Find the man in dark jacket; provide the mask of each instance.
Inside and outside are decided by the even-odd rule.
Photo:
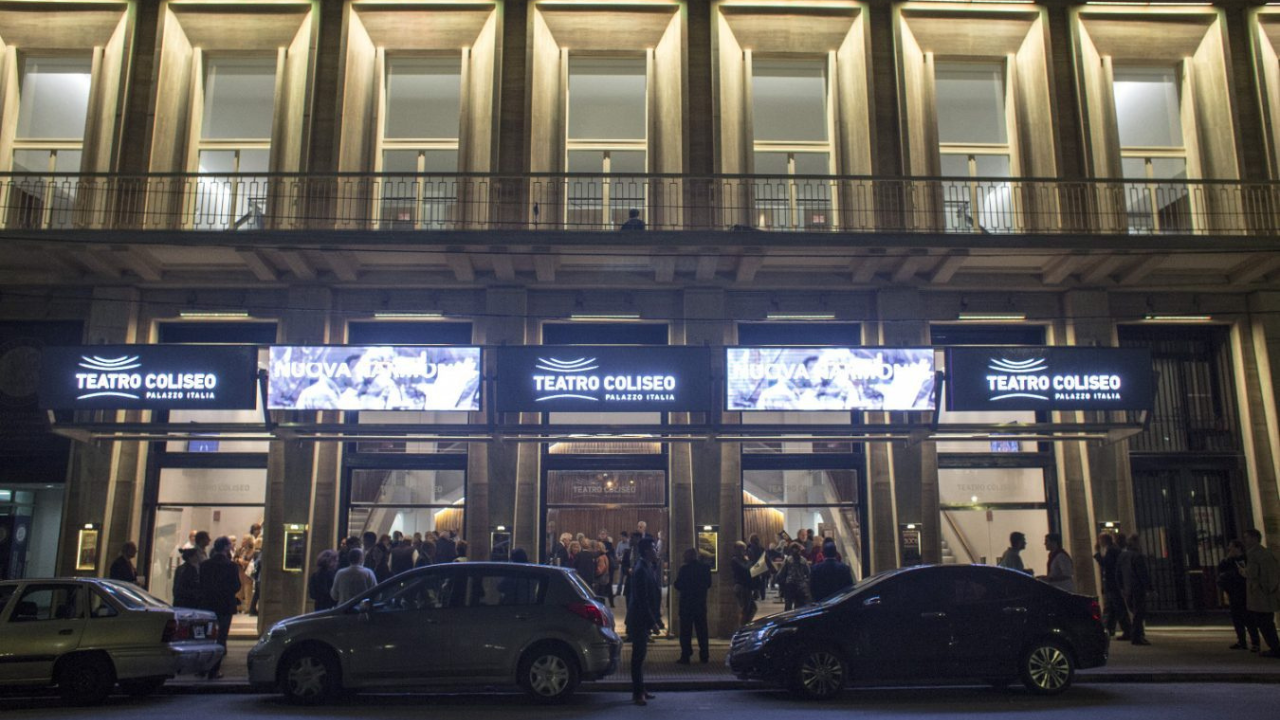
[[[1126,549],[1121,555],[1117,563],[1119,580],[1124,602],[1132,616],[1129,640],[1135,645],[1151,645],[1145,637],[1145,621],[1147,596],[1151,588],[1151,578],[1146,558],[1142,551],[1139,534],[1131,534]]]
[[[415,550],[414,546],[411,542],[403,541],[393,547],[390,552],[390,567],[391,575],[398,575],[413,568],[415,563]]]
[[[239,566],[231,560],[232,543],[228,537],[219,537],[213,544],[210,558],[200,565],[200,591],[203,608],[212,612],[217,616],[218,626],[217,642],[225,648],[232,619],[239,603],[236,597],[241,588]],[[221,660],[208,671],[208,679],[214,679],[222,677],[220,670]]]
[[[661,587],[654,569],[658,560],[652,538],[642,538],[634,551],[638,558],[633,567],[627,602],[626,627],[628,638],[632,645],[631,667],[633,703],[644,706],[653,696],[645,691],[643,669],[650,633],[662,627],[660,612],[661,600]]]
[[[129,541],[122,546],[121,553],[111,565],[108,575],[109,579],[137,584],[138,579],[133,560],[137,555],[138,551],[135,542]]]
[[[1094,558],[1101,570],[1104,605],[1103,623],[1109,635],[1114,636],[1117,622],[1123,636],[1129,636],[1131,631],[1128,614],[1120,588],[1118,565],[1121,552],[1115,545],[1112,533],[1106,532],[1099,535]]]
[[[695,630],[697,634],[700,662],[709,663],[707,608],[707,594],[712,584],[711,569],[700,560],[697,548],[688,548],[684,554],[684,562],[673,585],[679,594],[680,642],[681,652],[678,664],[689,664],[692,653],[692,637]]]
[[[453,562],[458,556],[456,541],[452,531],[441,531],[438,539],[436,542],[436,549],[434,557],[434,562],[440,564]]]
[[[1227,595],[1230,612],[1238,642],[1229,649],[1247,649],[1251,646],[1246,643],[1246,633],[1248,633],[1252,648],[1256,653],[1260,649],[1260,637],[1258,628],[1251,621],[1247,607],[1247,584],[1244,574],[1246,559],[1244,545],[1240,540],[1233,540],[1228,543],[1228,554],[1219,564],[1217,570],[1217,585]]]
[[[851,568],[840,560],[834,541],[827,540],[822,547],[823,561],[814,565],[810,572],[810,589],[813,602],[818,602],[843,590],[852,587],[854,583]]]

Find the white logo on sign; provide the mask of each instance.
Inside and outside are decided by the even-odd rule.
[[[595,358],[581,358],[567,361],[554,358],[538,358],[536,368],[544,371],[561,374],[571,374],[582,373],[598,369]],[[594,401],[599,401],[598,397],[568,392],[562,392],[558,394],[549,395],[537,398],[536,402],[556,399],[571,398]],[[590,385],[595,384],[598,388],[598,379],[593,378],[589,380],[584,378],[582,382],[556,383],[557,388],[562,385],[566,387],[581,388],[587,391],[594,389]],[[597,381],[592,384],[591,380]]]
[[[1048,368],[1046,358],[1038,358],[1022,361],[1018,361],[1002,358],[992,359],[988,366],[990,370],[1017,375],[1046,372]],[[1014,398],[1027,398],[1048,401],[1048,396],[1030,392],[1012,392],[992,397],[992,401]],[[1033,385],[1036,383],[1027,383],[1022,386]]]
[[[141,367],[140,356],[124,356],[117,358],[103,358],[96,356],[81,356],[80,367],[97,372],[110,373],[136,369]],[[76,400],[81,400],[98,397],[121,397],[139,401],[140,396],[131,393],[116,391],[101,391],[78,396]]]

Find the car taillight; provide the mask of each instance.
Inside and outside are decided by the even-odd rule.
[[[1099,602],[1095,599],[1090,601],[1090,614],[1092,619],[1097,622],[1101,622],[1102,618],[1102,610]]]
[[[607,623],[605,616],[601,609],[593,603],[587,602],[582,602],[578,603],[572,603],[565,606],[567,610],[589,621],[598,626],[605,627]]]
[[[178,630],[179,626],[176,620],[171,618],[167,622],[163,631],[161,641],[164,643],[172,642]]]

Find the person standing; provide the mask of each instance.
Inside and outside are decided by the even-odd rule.
[[[442,564],[455,561],[459,554],[455,537],[452,531],[442,531],[436,542],[436,549],[434,558],[434,562]]]
[[[239,570],[239,577],[241,584],[241,590],[237,597],[239,601],[239,612],[247,612],[252,597],[253,587],[253,581],[250,576],[250,571],[256,555],[254,539],[251,535],[245,535],[236,549],[233,558]]]
[[[316,569],[308,580],[308,595],[314,603],[314,609],[318,611],[330,609],[336,605],[331,593],[338,564],[338,552],[328,549],[319,554],[316,564]]]
[[[853,586],[854,582],[851,568],[841,560],[834,542],[830,540],[824,543],[822,551],[824,560],[813,567],[811,571],[811,593],[812,601],[818,602]]]
[[[363,552],[362,548],[352,548],[348,553],[350,564],[335,573],[330,595],[337,605],[341,605],[371,589],[377,585],[377,581],[373,571],[362,564]]]
[[[1118,623],[1123,635],[1130,635],[1130,627],[1129,618],[1120,589],[1118,570],[1118,563],[1121,552],[1115,545],[1112,532],[1104,532],[1099,535],[1095,550],[1094,560],[1098,563],[1101,573],[1104,604],[1103,623],[1110,637],[1114,635]]]
[[[1124,603],[1131,615],[1129,636],[1121,635],[1120,640],[1128,639],[1135,645],[1151,645],[1145,637],[1145,622],[1147,597],[1151,589],[1151,578],[1146,558],[1142,551],[1140,536],[1132,533],[1129,537],[1125,551],[1121,555],[1117,563],[1117,572]]]
[[[784,598],[784,611],[804,606],[811,602],[810,588],[811,574],[809,561],[805,558],[803,548],[799,543],[794,543],[788,547],[788,556],[778,572],[779,576],[778,582]]]
[[[1052,586],[1070,593],[1075,593],[1073,569],[1073,561],[1062,545],[1061,534],[1051,533],[1045,536],[1044,545],[1049,554],[1047,574],[1037,578]]]
[[[680,643],[681,653],[677,663],[688,665],[692,654],[692,637],[696,629],[698,642],[700,662],[709,663],[707,607],[707,595],[712,583],[711,570],[705,563],[701,562],[696,548],[690,548],[685,551],[682,565],[673,584],[679,595]]]
[[[734,595],[740,610],[740,625],[747,625],[753,620],[757,607],[754,596],[753,583],[754,579],[751,575],[752,563],[747,552],[746,542],[736,541],[734,545],[731,567],[734,587]]]
[[[401,542],[393,547],[390,552],[390,570],[392,576],[398,575],[413,568],[415,561],[415,547],[413,543],[402,538]]]
[[[191,608],[197,608],[201,607],[199,566],[196,562],[196,554],[195,547],[180,549],[182,562],[175,572],[173,590],[173,603],[176,607]]]
[[[603,528],[598,534],[598,542],[601,547],[601,551],[606,558],[607,564],[607,574],[602,584],[606,592],[604,594],[611,608],[615,607],[614,579],[617,571],[618,561],[613,540]]]
[[[1260,641],[1258,629],[1253,623],[1247,607],[1247,583],[1244,572],[1246,565],[1244,544],[1239,540],[1233,540],[1228,543],[1228,554],[1219,564],[1217,570],[1217,585],[1226,594],[1237,641],[1230,649],[1251,649],[1259,651]],[[1252,643],[1246,644],[1246,630]]]
[[[558,541],[552,544],[547,553],[547,564],[562,567],[569,567],[571,561],[569,550],[570,544],[573,540],[572,533],[565,532],[560,534]]]
[[[650,633],[663,626],[660,618],[661,590],[654,568],[657,560],[653,539],[645,537],[640,540],[635,550],[637,558],[633,568],[627,605],[626,626],[628,640],[632,644],[631,669],[633,704],[644,706],[653,696],[645,691],[643,665],[646,658]]]
[[[753,566],[760,562],[765,552],[758,534],[753,534],[748,537],[747,550],[748,558]],[[764,600],[769,578],[769,573],[767,568],[765,573],[759,573],[752,576],[752,587],[756,600]]]
[[[433,564],[436,546],[433,540],[429,537],[426,537],[418,549],[417,559],[415,562],[415,567],[421,567]]]
[[[1015,531],[1010,534],[1010,545],[998,561],[997,566],[1021,572],[1026,572],[1020,553],[1027,545],[1026,537],[1024,533]]]
[[[212,550],[208,560],[201,564],[199,570],[200,592],[203,608],[212,612],[217,616],[218,628],[217,642],[225,648],[232,620],[238,605],[237,595],[241,588],[239,566],[232,560],[233,542],[227,537],[219,537],[212,545]],[[207,673],[208,680],[221,678],[221,658]]]
[[[195,561],[197,565],[203,564],[209,557],[208,549],[212,541],[210,534],[206,531],[202,530],[196,532],[193,542],[196,552]]]
[[[109,579],[135,584],[139,581],[133,560],[138,554],[137,546],[134,542],[128,541],[123,544],[120,555],[115,560],[110,567],[108,575]]]
[[[1251,528],[1244,532],[1244,544],[1246,551],[1246,563],[1245,572],[1247,609],[1269,650],[1260,654],[1265,657],[1280,658],[1280,642],[1274,621],[1274,614],[1280,610],[1280,563],[1270,549],[1262,545],[1261,531]]]

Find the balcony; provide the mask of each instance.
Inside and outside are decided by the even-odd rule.
[[[167,234],[190,232],[362,231],[404,233],[487,231],[607,232],[620,229],[635,210],[649,231],[695,232],[748,231],[833,234],[1060,235],[1273,236],[1280,227],[1280,183],[1249,183],[1233,181],[1178,181],[1054,180],[1023,178],[918,178],[727,175],[719,176],[543,174],[512,176],[489,174],[428,175],[356,174],[305,175],[297,174],[225,175],[161,174],[140,176],[0,173],[0,207],[4,231],[157,231]]]

